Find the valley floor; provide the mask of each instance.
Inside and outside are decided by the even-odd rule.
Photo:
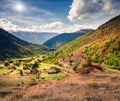
[[[10,87],[0,88],[0,101],[120,101],[120,73],[119,71],[111,70],[106,70],[105,72],[93,73],[85,75],[79,74],[75,74],[70,77],[66,78],[62,80],[51,83],[39,84],[31,86],[14,86]],[[2,93],[4,95],[1,97]]]

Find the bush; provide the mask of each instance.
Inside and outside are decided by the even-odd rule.
[[[72,65],[73,61],[74,60],[69,60],[70,65]]]
[[[39,68],[39,62],[36,61],[33,65],[32,68],[33,69]]]
[[[120,66],[109,65],[108,68],[113,69],[115,69],[120,70]]]
[[[19,72],[21,77],[22,75],[23,77],[23,71],[21,70]]]
[[[105,61],[105,64],[112,66],[112,65],[115,66],[119,66],[120,64],[120,55],[119,57],[120,53],[120,52],[115,51],[115,52],[106,57],[104,61]]]
[[[99,63],[99,56],[95,56],[93,60],[93,62],[98,63]]]
[[[36,78],[39,79],[40,77],[40,72],[38,71],[37,75],[36,73]]]
[[[19,61],[18,60],[15,64],[16,66],[20,66],[21,62]]]
[[[98,84],[96,82],[92,82],[88,85],[91,87],[95,87],[94,88],[98,87]]]
[[[25,66],[24,65],[23,70],[29,70],[29,67]]]
[[[13,60],[9,60],[9,63],[13,63]]]
[[[30,86],[35,85],[37,84],[36,80],[33,78],[32,79],[31,77]]]
[[[50,68],[51,70],[57,68],[55,66],[51,66]]]
[[[63,67],[65,66],[59,63],[58,66]]]
[[[28,67],[33,67],[33,64],[29,63],[31,64],[28,64]]]
[[[5,66],[9,66],[10,65],[9,62],[5,62],[4,65]]]
[[[78,66],[79,68],[80,64],[78,61],[74,66],[73,69],[76,73],[78,70]]]
[[[79,72],[79,73],[83,74],[87,74],[91,72],[91,68],[87,67],[84,67],[80,69]]]
[[[76,73],[80,73],[81,69],[80,65],[79,67],[74,68],[74,70]]]
[[[81,63],[81,67],[88,67],[92,65],[91,60],[89,59],[87,60],[82,64]]]
[[[59,63],[58,60],[54,60],[54,64],[57,65]]]

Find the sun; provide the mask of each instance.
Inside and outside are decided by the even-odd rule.
[[[21,4],[17,4],[15,7],[17,11],[23,11],[24,10],[24,6]]]
[[[16,3],[14,6],[14,10],[18,12],[24,12],[25,10],[25,5],[22,3]]]

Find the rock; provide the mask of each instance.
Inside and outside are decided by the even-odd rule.
[[[31,71],[30,69],[30,74],[37,74],[38,72],[38,70],[36,69],[32,69]]]
[[[61,72],[60,68],[56,68],[52,71],[49,71],[48,74],[56,74]]]

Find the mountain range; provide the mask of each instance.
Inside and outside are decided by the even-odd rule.
[[[69,42],[75,39],[80,36],[84,35],[86,33],[93,31],[92,29],[83,29],[76,32],[72,33],[64,33],[56,36],[48,40],[44,43],[42,44],[49,47],[53,49],[56,49]]]

